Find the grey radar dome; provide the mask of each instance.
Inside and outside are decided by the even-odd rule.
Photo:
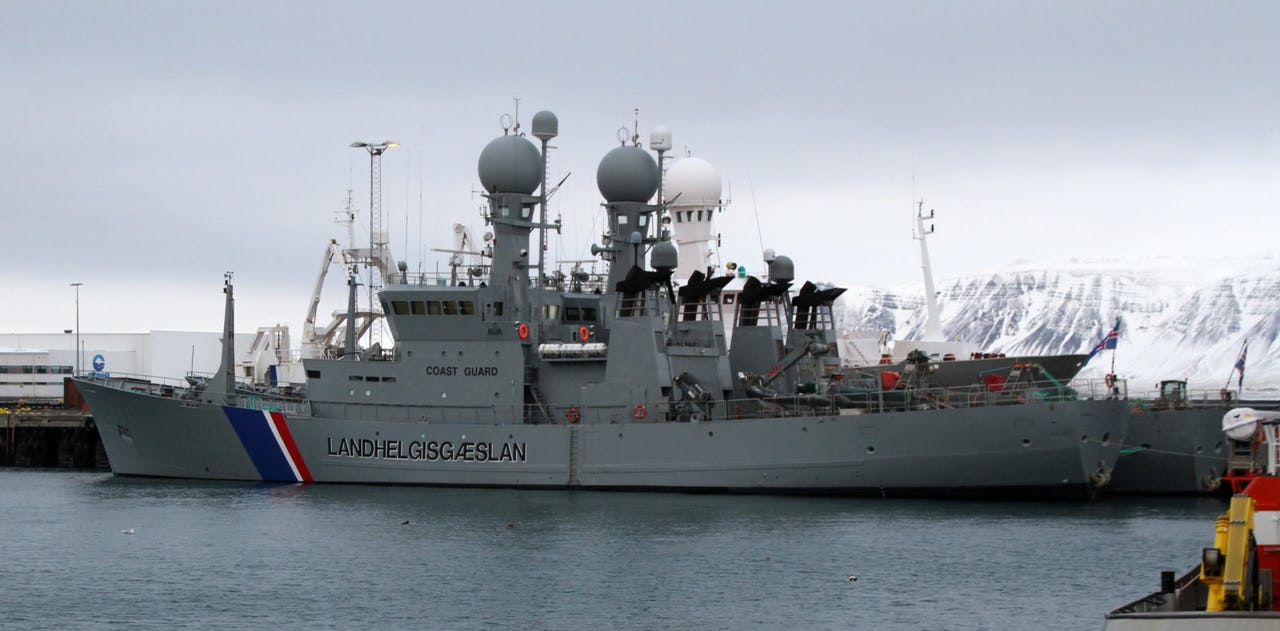
[[[720,175],[714,167],[705,160],[694,157],[686,157],[676,161],[667,171],[664,189],[664,199],[673,201],[673,207],[698,207],[719,206],[722,192]]]
[[[532,135],[542,140],[549,140],[558,136],[558,119],[554,113],[546,110],[538,111],[533,117],[531,125]]]
[[[478,174],[482,185],[487,192],[510,193],[527,195],[535,191],[541,180],[541,157],[537,148],[528,139],[518,136],[501,136],[490,142],[481,153],[478,162]]]
[[[607,202],[636,202],[643,203],[649,201],[657,190],[660,178],[656,161],[648,152],[637,146],[624,145],[615,148],[606,154],[599,164],[597,172],[597,182],[599,191]]]
[[[653,269],[660,270],[664,270],[675,269],[678,265],[678,250],[676,246],[669,241],[662,241],[655,245],[651,251],[650,256],[650,264]]]
[[[778,282],[790,282],[795,279],[794,264],[790,258],[784,255],[779,255],[768,263],[769,277],[771,281]]]

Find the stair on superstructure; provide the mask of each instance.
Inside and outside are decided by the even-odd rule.
[[[531,367],[525,369],[525,399],[526,405],[532,403],[538,414],[541,418],[539,423],[549,423],[553,422],[546,404],[546,398],[541,391],[538,385],[537,374],[537,369]]]

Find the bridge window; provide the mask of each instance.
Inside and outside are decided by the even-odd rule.
[[[423,315],[426,313],[426,309],[425,302],[421,300],[415,300],[410,303],[411,307],[411,311],[413,315]]]
[[[442,311],[444,315],[456,315],[458,312],[458,305],[456,300],[446,300],[442,302]]]
[[[306,375],[308,379],[321,379],[321,372],[318,370],[307,370]]]
[[[393,300],[391,303],[393,313],[397,315],[406,315],[410,313],[410,310],[408,301],[402,300]]]
[[[475,309],[474,302],[469,300],[465,300],[463,301],[459,301],[459,306],[460,314],[468,316],[475,314]]]
[[[441,305],[440,301],[430,300],[432,301],[426,301],[427,313],[429,315],[441,315]]]
[[[504,302],[495,302],[491,304],[492,312],[494,316],[502,316],[504,312]]]
[[[593,306],[564,305],[562,322],[595,322],[597,319],[597,309]]]

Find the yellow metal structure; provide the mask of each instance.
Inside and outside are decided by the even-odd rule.
[[[1219,517],[1216,523],[1214,547],[1211,551],[1216,552],[1217,562],[1210,564],[1207,549],[1206,560],[1202,565],[1200,576],[1202,582],[1209,587],[1206,611],[1240,610],[1253,604],[1247,602],[1252,586],[1248,584],[1249,557],[1252,553],[1251,544],[1256,504],[1253,498],[1243,495],[1235,495],[1231,500],[1228,511]]]

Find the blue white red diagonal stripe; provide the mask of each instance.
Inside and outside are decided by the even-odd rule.
[[[312,482],[312,477],[295,442],[282,413],[278,412],[253,410],[224,406],[224,410],[246,451],[262,479],[268,481]]]

